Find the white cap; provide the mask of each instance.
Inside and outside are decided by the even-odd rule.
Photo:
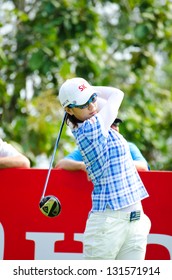
[[[94,88],[84,79],[82,78],[77,77],[75,78],[69,79],[64,82],[60,88],[59,93],[59,99],[62,106],[65,107],[69,105],[69,104],[82,105],[86,103],[89,99],[95,92]]]

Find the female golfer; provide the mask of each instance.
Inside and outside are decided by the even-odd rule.
[[[142,207],[141,200],[149,196],[141,180],[132,160],[128,144],[124,137],[110,127],[116,117],[124,96],[123,92],[117,88],[100,86],[91,86],[84,78],[73,78],[65,81],[62,85],[59,92],[59,99],[61,104],[67,113],[67,122],[71,128],[82,156],[85,163],[89,178],[92,180],[94,187],[92,194],[92,208],[89,214],[84,234],[84,255],[85,259],[97,259],[144,260],[146,250],[147,238],[150,228],[150,220],[144,213]]]

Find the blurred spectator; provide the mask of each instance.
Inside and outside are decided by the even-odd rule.
[[[30,166],[30,162],[28,158],[15,149],[12,145],[5,142],[0,138],[0,167],[1,169],[6,168],[29,168]]]

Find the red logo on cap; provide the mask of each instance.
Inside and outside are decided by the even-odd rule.
[[[79,86],[78,88],[81,92],[87,87],[83,84]]]

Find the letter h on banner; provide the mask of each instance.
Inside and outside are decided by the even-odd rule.
[[[65,252],[67,253],[62,253],[54,252],[54,243],[58,241],[63,241],[65,240],[64,236],[65,237],[64,233],[45,233],[29,232],[31,233],[26,233],[26,239],[29,240],[33,240],[35,243],[35,257],[34,255],[35,260],[78,260],[83,259],[83,255],[82,253],[78,253],[72,252],[74,253]],[[77,241],[82,242],[83,240],[83,234],[74,234],[74,241]]]

